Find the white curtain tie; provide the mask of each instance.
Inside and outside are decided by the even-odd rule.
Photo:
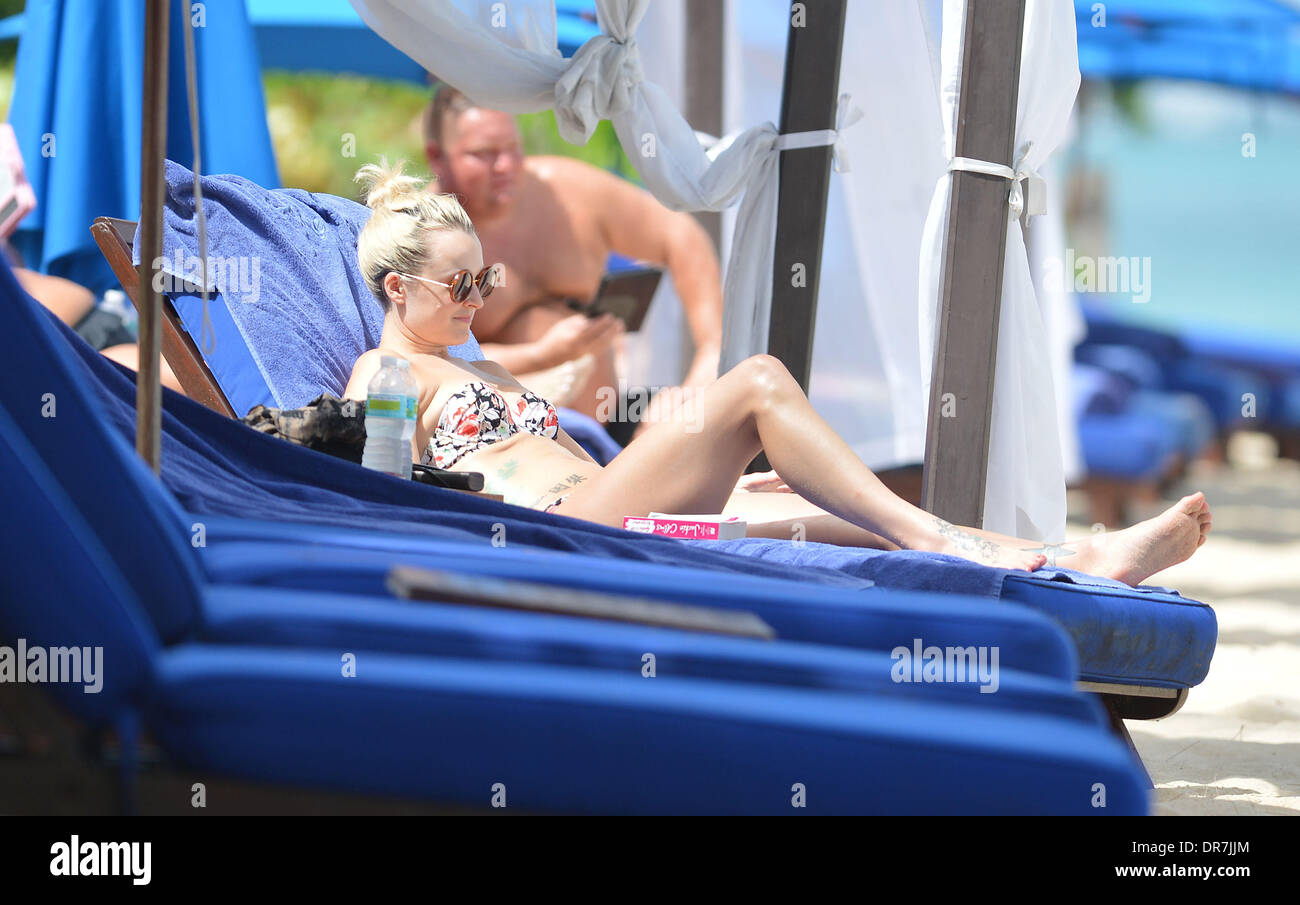
[[[840,96],[837,106],[836,128],[781,134],[776,137],[773,147],[776,151],[794,150],[831,145],[834,172],[846,172],[850,170],[841,133],[863,117],[863,111],[852,103],[851,94],[845,93]]]
[[[568,66],[554,85],[554,108],[560,133],[567,141],[584,145],[602,119],[610,119],[632,108],[637,88],[644,79],[635,37],[622,42],[605,33],[591,38],[575,53]]]
[[[1028,218],[1046,213],[1046,181],[1034,170],[1025,170],[1024,161],[1029,149],[1027,145],[1014,170],[1011,166],[965,157],[951,157],[947,168],[949,172],[958,171],[974,172],[1005,178],[1011,182],[1009,205],[1014,219],[1019,219],[1026,210]]]

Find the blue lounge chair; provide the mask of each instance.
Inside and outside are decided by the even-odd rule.
[[[19,294],[5,343],[31,367],[16,367],[5,398],[36,398],[53,387],[65,408],[81,404],[82,417],[43,419],[29,409],[30,432],[54,456],[65,454],[73,498],[101,496],[100,526],[110,533],[124,512],[153,518],[120,538],[120,559],[134,557],[145,603],[190,599],[178,591],[199,581],[184,567],[197,557],[212,579],[301,585],[316,583],[359,592],[380,593],[394,553],[446,562],[453,555],[461,568],[602,590],[628,590],[758,610],[784,638],[870,646],[868,626],[878,625],[877,593],[845,592],[843,586],[864,587],[849,575],[869,565],[872,575],[951,589],[950,576],[987,597],[1015,593],[1018,600],[1056,599],[1062,583],[980,567],[962,561],[911,553],[893,554],[810,545],[803,548],[755,539],[716,545],[720,549],[770,544],[773,553],[836,564],[837,570],[735,558],[666,539],[649,538],[373,475],[354,465],[258,435],[185,399],[168,394],[163,478],[204,514],[182,513],[151,479],[129,477],[135,460],[104,432],[92,445],[103,453],[87,463],[77,457],[90,429],[82,421],[104,417],[130,432],[130,404],[109,389],[131,396],[129,377],[90,350]],[[1215,623],[1209,607],[1172,595],[1117,589],[1102,583],[1077,585],[1057,614],[1075,629],[1075,644],[1090,653],[1081,673],[1089,681],[1147,686],[1172,706],[1204,676],[1213,647]],[[968,626],[984,625],[993,640],[1002,617],[993,607],[973,611],[957,597],[947,615]],[[766,587],[763,607],[749,604],[755,574],[797,579],[803,586]],[[1110,634],[1086,627],[1085,617],[1117,608],[1133,611]],[[245,519],[276,486],[287,493],[262,514],[300,524],[258,524]],[[166,608],[155,617],[165,638],[186,631],[194,621]],[[890,644],[916,620],[903,608],[888,616]],[[253,486],[259,461],[270,455],[280,470],[265,487]],[[175,565],[164,568],[155,553],[139,555],[137,537],[146,537],[152,550],[174,550]],[[510,526],[510,547],[497,550],[489,541],[496,523]],[[196,553],[189,539],[196,520],[206,526],[206,545]],[[722,586],[708,573],[678,571],[688,565],[731,573]],[[233,488],[249,494],[222,502],[208,494]],[[428,538],[439,535],[464,542],[435,548]],[[334,490],[327,500],[304,507],[305,497]],[[1156,652],[1165,653],[1160,670],[1147,667]],[[539,546],[598,555],[544,553]],[[396,521],[367,514],[377,509],[395,514]],[[608,568],[608,554],[621,556],[617,570]],[[216,518],[231,503],[229,513],[243,518]],[[636,559],[674,564],[665,569]],[[416,504],[392,509],[398,499]]]
[[[1077,360],[1114,368],[1125,349],[1138,351],[1149,361],[1158,366],[1163,386],[1153,388],[1194,394],[1202,400],[1214,417],[1217,430],[1221,434],[1245,425],[1267,423],[1272,411],[1272,388],[1266,374],[1230,354],[1217,357],[1205,354],[1210,344],[1202,339],[1193,345],[1186,337],[1172,332],[1125,322],[1098,305],[1086,305],[1084,311],[1089,333],[1076,351]],[[1256,421],[1243,414],[1243,401],[1248,394],[1255,400]]]
[[[792,792],[802,793],[814,813],[1146,813],[1146,791],[1130,754],[1092,718],[842,692],[667,676],[649,680],[629,671],[398,654],[355,648],[355,675],[342,671],[338,649],[253,647],[195,642],[164,645],[112,558],[6,411],[0,406],[0,468],[8,479],[9,500],[24,518],[1,518],[0,637],[36,648],[99,648],[111,669],[100,669],[102,687],[94,695],[72,682],[47,685],[62,706],[92,726],[113,726],[121,743],[123,779],[130,788],[136,743],[145,729],[181,764],[260,781],[484,807],[503,786],[510,805],[521,809],[607,813],[791,813]],[[55,550],[58,568],[38,568]]]
[[[1189,609],[1186,600],[1173,594],[1131,588],[1075,574],[1069,577],[1076,583],[1070,608],[1046,607],[1061,618],[1081,651],[1097,652],[1099,659],[1084,658],[1080,677],[1099,692],[1123,685],[1129,693],[1111,699],[1127,714],[1150,713],[1154,701],[1161,716],[1174,712],[1185,698],[1186,690],[1203,679],[1212,652],[1216,631],[1212,611],[1200,603]],[[787,543],[750,540],[708,546],[782,562],[803,563],[819,559],[834,560],[838,568],[860,571],[865,567],[876,580],[892,584],[909,569],[926,571],[926,565],[916,563],[912,554],[892,554],[893,560],[883,560],[869,551],[848,551],[812,543],[799,548]],[[905,575],[900,586],[960,590],[992,597],[1002,594],[1035,605],[1041,597],[1052,598],[1055,584],[1044,576],[986,570],[952,561],[947,565],[931,569],[926,576]],[[236,572],[243,581],[298,583],[319,580],[322,568],[332,582],[340,582],[353,589],[374,592],[383,591],[382,553],[365,564],[354,562],[332,569],[319,563],[294,567],[287,555],[279,566],[265,560],[262,572],[254,575],[248,559],[240,559]],[[248,533],[248,523],[240,519],[234,525],[213,521],[214,508],[207,502],[187,502],[191,509],[203,509],[210,545],[202,553],[211,560],[218,553],[212,529],[217,527],[217,536],[231,542]],[[1117,626],[1114,634],[1100,629],[1093,613],[1112,612],[1117,603],[1133,608],[1148,635],[1129,635],[1138,625]],[[1143,658],[1167,645],[1183,652],[1174,671],[1165,674],[1141,666]],[[567,531],[561,549],[591,549],[597,545],[590,529]],[[330,535],[345,551],[336,555],[357,559],[351,549],[360,541],[374,548],[375,540],[336,532]],[[280,540],[302,540],[301,526],[288,529],[260,526],[256,537],[261,544],[278,531]],[[233,182],[244,203],[256,206],[267,193],[246,181]],[[510,508],[495,511],[512,525],[521,519],[546,521],[549,517]],[[581,582],[619,584],[622,574],[605,577],[607,569],[585,570]],[[176,192],[182,196],[188,181],[187,172],[173,164],[168,166],[172,179],[182,178]],[[262,354],[259,360],[283,366],[294,357]],[[243,354],[229,342],[218,347],[217,357]],[[820,631],[833,635],[836,630],[834,620],[820,622]],[[201,433],[228,430],[208,419]],[[230,439],[242,445],[251,442],[236,428]],[[340,515],[331,524],[344,525],[352,516]],[[817,622],[822,616],[802,614],[800,620]],[[575,530],[575,522],[567,519],[554,522]],[[320,513],[301,513],[291,518],[318,518]],[[195,488],[176,488],[183,498]],[[232,568],[228,559],[220,559],[219,568]],[[359,279],[350,273],[341,279],[349,283]],[[190,412],[178,399],[175,410]],[[541,543],[554,547],[555,539],[550,536]],[[298,216],[310,218],[310,211],[299,209]],[[626,547],[618,555],[638,555]],[[172,220],[187,212],[168,212]],[[1130,708],[1125,701],[1132,696],[1138,698]],[[1061,572],[1051,577],[1064,579],[1068,573]],[[314,474],[310,480],[319,484],[321,476]],[[312,204],[326,204],[318,195]],[[489,534],[485,525],[479,537]],[[277,222],[294,222],[288,217]]]
[[[870,583],[825,570],[797,570],[716,554],[695,554],[697,569],[628,562],[611,571],[609,558],[539,551],[522,542],[498,549],[489,542],[492,520],[480,532],[448,524],[433,537],[390,535],[386,549],[375,547],[384,537],[360,532],[328,532],[309,525],[268,525],[237,519],[224,520],[184,513],[129,449],[122,434],[109,427],[113,402],[86,363],[108,368],[107,375],[126,380],[119,368],[93,353],[82,363],[60,335],[70,333],[30,301],[11,308],[15,330],[0,340],[0,352],[22,356],[0,393],[29,441],[34,442],[112,555],[165,642],[201,637],[255,644],[277,612],[251,613],[239,604],[239,591],[223,588],[273,576],[301,578],[289,586],[317,588],[312,579],[323,576],[333,588],[388,597],[382,581],[395,563],[455,568],[466,572],[583,585],[599,590],[630,592],[725,607],[761,611],[784,637],[881,650],[909,643],[923,630],[928,644],[1000,646],[1005,665],[1067,679],[1078,669],[1068,642],[1038,615],[994,604],[975,610],[962,598],[856,592]],[[384,478],[353,465],[263,437],[179,397],[170,398],[262,448],[313,467],[345,468],[346,481],[364,505],[373,490],[428,491],[427,501],[479,503],[466,495]],[[331,611],[299,607],[291,601],[281,617],[288,629],[315,643],[337,618]],[[673,541],[598,528],[604,535],[628,538],[620,548],[653,549],[676,560],[684,551]],[[164,449],[164,475],[184,474],[180,445],[169,438]],[[817,602],[805,602],[809,585],[790,578],[812,579],[814,573],[841,586],[819,589]],[[375,638],[395,638],[418,629],[387,620],[376,631]],[[189,542],[195,517],[206,523],[205,556]],[[717,587],[716,575],[697,566],[729,564],[733,572],[724,588]],[[313,559],[323,544],[336,544],[327,568]],[[9,272],[0,275],[3,296],[12,299],[17,286]],[[443,520],[464,526],[476,523],[447,509]],[[41,416],[46,393],[56,402],[55,417]],[[198,450],[212,441],[187,433],[187,445]],[[411,607],[389,605],[374,617],[390,617]],[[197,483],[215,485],[231,476],[211,474]],[[782,581],[737,573],[745,571],[784,577]],[[267,552],[279,557],[279,566],[268,570]],[[505,511],[514,509],[484,500],[481,504]],[[514,530],[526,536],[527,526],[515,523]]]

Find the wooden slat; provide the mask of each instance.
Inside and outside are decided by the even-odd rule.
[[[768,352],[782,361],[807,393],[809,382],[827,200],[831,172],[832,148],[828,146],[782,151],[779,167],[779,191]],[[791,19],[786,57],[780,130],[784,134],[835,128],[841,55],[847,0],[820,0],[802,4],[804,20]],[[792,268],[801,265],[806,279],[795,285]]]
[[[162,353],[188,397],[227,417],[238,417],[216,380],[193,338],[185,329],[171,300],[164,294],[161,306],[161,341]],[[136,269],[132,262],[132,249],[136,223],[113,218],[101,217],[95,220],[91,228],[95,241],[138,312],[142,311],[139,299],[139,287],[136,281]]]
[[[772,628],[754,613],[667,602],[642,597],[584,590],[529,581],[497,578],[397,565],[389,571],[385,584],[394,595],[402,598],[555,614],[768,640],[777,637]]]
[[[694,129],[716,136],[723,135],[723,90],[725,15],[726,4],[717,0],[686,0],[686,14],[683,21],[685,53],[685,117]],[[696,217],[709,233],[716,249],[721,246],[721,216],[719,212],[696,212]]]
[[[825,146],[782,151],[779,166],[778,217],[773,258],[773,281],[767,352],[782,361],[807,394],[809,385],[827,200],[832,162],[832,147]],[[802,4],[799,20],[792,11],[786,52],[780,130],[782,134],[835,128],[846,0],[819,0]],[[745,469],[749,473],[771,470],[771,464],[761,451]],[[793,267],[800,265],[803,273],[795,286]]]
[[[943,260],[941,300],[930,398],[923,482],[923,508],[957,525],[982,526],[1008,213],[1009,180],[979,173],[954,172]],[[1012,165],[1025,0],[968,0],[956,139],[956,156]],[[945,395],[952,393],[951,417],[944,417]]]
[[[152,288],[153,262],[162,256],[162,221],[165,185],[164,170],[166,152],[169,44],[170,0],[146,0],[144,48],[141,160],[141,208],[142,212],[141,259],[138,269],[139,319],[137,386],[137,451],[156,473],[160,470],[161,444],[161,385],[160,381],[161,329],[161,294]]]

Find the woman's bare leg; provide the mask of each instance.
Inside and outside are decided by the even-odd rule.
[[[722,512],[744,467],[763,448],[774,470],[800,495],[818,508],[901,548],[948,552],[1007,568],[1036,569],[1046,557],[986,542],[971,551],[937,532],[927,514],[893,495],[816,412],[779,359],[765,355],[752,356],[676,408],[676,419],[652,424],[601,472],[572,492],[559,511],[566,515],[621,527],[623,516],[648,514],[652,510],[680,512]]]
[[[747,536],[834,544],[885,550],[898,550],[898,545],[875,533],[859,527],[824,510],[795,493],[787,492],[741,492],[732,494],[722,510],[724,515],[735,515],[747,520]]]
[[[1077,541],[1055,544],[1040,544],[977,529],[960,529],[978,537],[1000,545],[1045,554],[1050,565],[1113,578],[1132,585],[1140,584],[1153,574],[1188,558],[1205,542],[1212,527],[1211,511],[1203,493],[1197,492],[1186,496],[1157,516],[1120,531],[1100,534]]]
[[[1151,574],[1132,570],[1133,564],[1159,561],[1152,548],[1167,543],[1183,544],[1185,554],[1173,557],[1181,562],[1203,543],[1211,526],[1210,510],[1201,493],[1190,495],[1155,518],[1111,535],[1058,544],[1040,544],[979,529],[963,529],[975,538],[1006,547],[1044,554],[1048,565],[1112,577],[1130,584],[1138,584]],[[891,550],[899,548],[886,539],[832,515],[794,493],[764,492],[732,494],[722,513],[746,518],[749,536],[808,541]]]
[[[564,514],[620,527],[625,515],[646,515],[649,511],[722,512],[745,465],[763,448],[774,470],[800,495],[819,509],[901,548],[947,553],[1002,568],[1036,569],[1048,560],[1039,544],[953,526],[894,496],[814,410],[780,360],[760,354],[744,361],[691,399],[690,417],[685,417],[687,405],[678,406],[678,419],[652,424],[601,472],[573,492],[560,510]],[[1196,495],[1186,499],[1159,518],[1111,536],[1095,539],[1071,567],[1105,568],[1099,573],[1134,583],[1190,555],[1208,527],[1208,509],[1201,515],[1204,499]]]

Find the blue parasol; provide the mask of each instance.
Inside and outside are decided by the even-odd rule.
[[[135,0],[32,0],[26,9],[16,65],[14,99],[9,113],[39,205],[21,224],[12,241],[30,267],[67,277],[101,292],[118,284],[94,243],[88,227],[97,215],[136,219],[139,214],[144,20],[143,5]],[[167,157],[191,165],[194,157],[185,92],[183,13],[193,9],[204,170],[210,173],[236,173],[268,187],[280,184],[266,119],[258,54],[243,3],[223,0],[193,6],[181,0],[171,18]]]

